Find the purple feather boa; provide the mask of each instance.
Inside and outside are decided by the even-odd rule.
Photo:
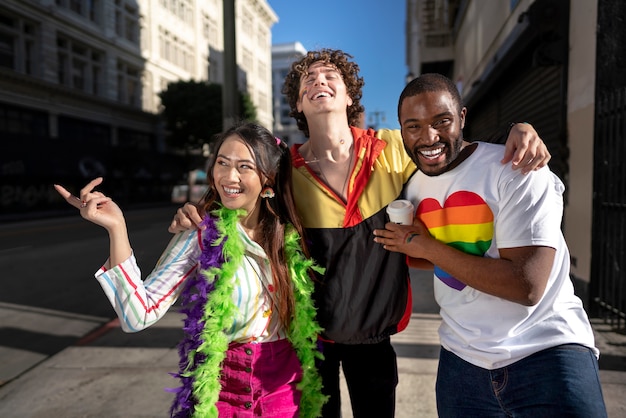
[[[186,315],[183,326],[184,338],[178,345],[179,361],[179,372],[170,374],[181,380],[181,387],[167,390],[176,394],[170,412],[171,417],[184,418],[191,417],[197,401],[194,397],[192,391],[193,379],[189,373],[205,360],[205,355],[196,351],[202,343],[200,338],[204,325],[202,319],[204,310],[209,294],[215,289],[214,282],[208,283],[203,274],[197,274],[188,279],[181,294],[181,308],[180,312]],[[226,237],[216,245],[219,235],[216,225],[217,219],[208,215],[201,223],[207,227],[202,242],[204,247],[199,258],[200,268],[204,270],[221,267],[225,261],[223,254],[223,247]]]

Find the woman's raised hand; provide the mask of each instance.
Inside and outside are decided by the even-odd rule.
[[[109,231],[122,225],[125,227],[125,223],[122,211],[116,203],[109,197],[98,191],[93,190],[103,182],[103,178],[100,177],[93,180],[81,189],[79,196],[74,195],[62,186],[55,184],[54,187],[59,194],[71,205],[80,210],[81,216],[85,219],[103,227]]]

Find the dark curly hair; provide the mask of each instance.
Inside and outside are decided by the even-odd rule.
[[[349,125],[357,127],[365,108],[361,105],[360,101],[364,84],[363,78],[359,76],[359,66],[351,60],[353,56],[340,50],[328,49],[324,48],[316,51],[310,51],[301,59],[292,64],[289,72],[286,76],[282,89],[282,93],[286,96],[291,110],[289,115],[295,118],[299,129],[304,133],[306,137],[309,137],[309,129],[307,121],[303,113],[297,110],[297,103],[299,99],[300,83],[303,76],[307,74],[309,66],[316,62],[321,62],[335,67],[341,74],[347,90],[348,94],[352,100],[353,104],[347,107],[347,116]]]

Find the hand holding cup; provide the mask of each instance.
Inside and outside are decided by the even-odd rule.
[[[393,223],[405,225],[413,225],[414,208],[413,204],[408,200],[404,200],[396,200],[390,203],[387,207],[387,213],[391,222]]]

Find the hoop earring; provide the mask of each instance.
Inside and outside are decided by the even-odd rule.
[[[266,199],[266,198],[270,198],[270,199],[275,197],[275,193],[271,186],[265,186],[260,193],[260,197]]]

